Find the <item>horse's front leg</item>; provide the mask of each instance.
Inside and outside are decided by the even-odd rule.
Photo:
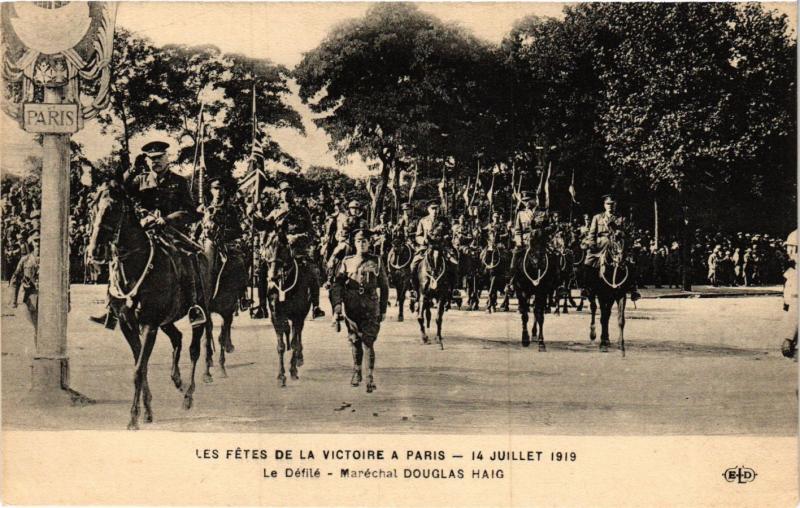
[[[419,325],[420,331],[420,337],[423,344],[427,344],[429,339],[428,338],[425,327],[425,316],[426,308],[429,304],[427,295],[426,297],[420,290],[419,298],[417,302],[417,320]]]
[[[223,315],[223,321],[218,339],[218,342],[220,346],[219,365],[220,369],[220,375],[223,379],[228,377],[225,365],[226,363],[226,353],[231,353],[234,349],[230,339],[230,333],[233,317],[232,312],[227,314]]]
[[[207,319],[205,325],[201,329],[205,331],[206,368],[204,373],[203,380],[206,383],[213,383],[213,378],[211,373],[211,369],[213,366],[213,324],[210,312],[207,312]]]
[[[591,315],[590,324],[590,341],[593,342],[596,338],[596,315],[598,307],[597,304],[597,299],[595,295],[591,294],[588,298],[590,305],[590,311]]]
[[[183,405],[184,409],[188,410],[192,407],[193,401],[193,395],[195,388],[195,378],[197,367],[197,363],[200,356],[200,343],[205,329],[201,327],[196,327],[192,329],[192,340],[190,346],[190,356],[192,363],[191,382],[184,395],[184,400]]]
[[[441,330],[442,328],[443,316],[446,309],[447,299],[444,297],[439,299],[438,304],[437,314],[436,321],[436,341],[439,346],[442,351],[443,349],[443,342]]]
[[[546,345],[545,347],[543,328],[545,309],[548,304],[547,297],[544,295],[538,295],[534,297],[534,310],[533,308],[534,318],[533,335],[534,335],[538,344],[538,348],[540,352],[546,351]]]
[[[404,311],[405,295],[406,289],[402,282],[399,282],[396,287],[397,301],[398,313],[397,322],[404,322]]]
[[[610,344],[609,333],[609,326],[610,316],[614,300],[610,296],[606,299],[601,299],[600,304],[600,309],[601,333],[600,352],[607,352]]]
[[[175,386],[180,391],[182,387],[182,382],[179,367],[179,363],[182,347],[182,333],[171,323],[160,327],[169,338],[173,347],[172,360],[171,378]]]
[[[284,355],[287,348],[286,341],[283,340],[285,336],[288,342],[288,324],[277,324],[273,322],[274,327],[277,339],[277,350],[279,362],[279,373],[277,377],[279,387],[286,387],[286,379],[284,361]],[[272,316],[275,317],[275,312],[273,308]]]
[[[157,331],[157,328],[150,325],[143,325],[140,330],[140,335],[142,338],[142,347],[136,363],[134,374],[134,395],[130,413],[130,420],[128,426],[128,430],[138,430],[138,418],[140,410],[140,399],[146,380],[147,365],[153,348]],[[152,414],[148,407],[150,400],[146,400],[146,413],[145,418],[152,421]]]
[[[518,300],[518,310],[521,316],[522,326],[522,337],[521,342],[523,347],[528,347],[530,344],[530,336],[528,331],[529,311],[528,295],[523,291],[519,289],[516,289],[516,293]]]
[[[289,334],[290,340],[289,345],[292,351],[292,354],[290,360],[290,368],[289,370],[291,379],[295,380],[299,379],[297,366],[297,362],[299,354],[299,342],[297,326],[292,323]]]

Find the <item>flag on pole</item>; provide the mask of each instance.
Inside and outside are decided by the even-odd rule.
[[[494,186],[495,182],[495,173],[493,173],[490,188],[487,192],[487,197],[490,207],[494,206],[493,205]]]
[[[573,203],[577,204],[576,196],[575,181],[575,173],[574,168],[572,169],[571,182],[568,191],[571,197]]]
[[[545,209],[549,209],[550,202],[549,181],[551,173],[552,162],[548,162],[548,167],[547,174],[544,185],[545,203]]]

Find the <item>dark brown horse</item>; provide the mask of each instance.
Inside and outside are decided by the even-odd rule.
[[[499,247],[499,245],[490,234],[487,243],[487,247],[483,249],[480,255],[480,261],[483,269],[483,273],[481,279],[487,287],[488,294],[487,301],[487,313],[497,312],[497,295],[499,291],[504,291],[506,286],[506,279],[510,260],[506,251]]]
[[[302,334],[305,320],[311,307],[310,288],[309,279],[304,264],[299,262],[290,249],[286,236],[281,232],[274,232],[268,238],[263,250],[264,260],[267,264],[267,298],[271,319],[277,338],[277,350],[279,357],[279,373],[277,377],[280,387],[286,387],[284,356],[287,349],[291,349],[290,372],[292,379],[299,379],[298,370],[303,364],[303,355]]]
[[[95,205],[92,231],[88,247],[89,257],[100,260],[103,253],[110,252],[109,285],[110,307],[117,317],[122,331],[131,349],[135,361],[134,394],[128,430],[138,429],[138,418],[140,410],[140,399],[144,398],[145,422],[150,423],[153,419],[151,404],[152,397],[147,380],[148,363],[160,327],[170,339],[173,347],[171,379],[180,391],[183,387],[178,365],[182,346],[182,335],[173,324],[186,315],[190,306],[189,296],[184,291],[186,277],[196,277],[197,283],[201,283],[201,277],[188,260],[145,231],[135,213],[133,204],[117,183],[113,182],[101,190]],[[204,380],[211,383],[210,367],[212,363],[213,345],[210,320],[205,326],[193,328],[190,350],[192,365],[191,381],[184,394],[183,407],[188,410],[192,407],[197,362],[199,358],[201,337],[206,331],[206,371]],[[202,301],[201,305],[206,311],[209,306]]]
[[[625,244],[623,239],[612,233],[608,238],[608,242],[600,252],[600,260],[599,267],[584,266],[585,272],[586,289],[588,290],[591,310],[590,341],[595,339],[595,316],[597,307],[596,300],[600,308],[601,334],[600,351],[607,352],[610,344],[609,333],[609,322],[613,306],[617,303],[618,315],[619,339],[618,346],[624,358],[625,354],[624,329],[627,293],[631,291],[635,278],[634,268],[626,257]]]
[[[225,354],[234,352],[234,347],[231,337],[231,328],[234,314],[239,306],[240,299],[244,296],[248,282],[248,262],[243,252],[237,248],[227,247],[217,253],[210,280],[207,279],[206,286],[210,292],[210,311],[219,314],[223,319],[218,340],[220,347],[219,363],[221,377],[227,377],[227,372],[225,368]]]
[[[457,267],[447,259],[444,247],[446,240],[446,235],[441,222],[432,229],[429,238],[429,245],[419,266],[417,276],[420,292],[417,310],[417,319],[420,327],[421,339],[424,344],[429,343],[429,338],[426,332],[426,327],[430,329],[431,311],[435,300],[437,304],[436,329],[436,343],[443,349],[442,336],[441,332],[443,316],[452,295],[453,285]]]
[[[534,335],[539,347],[539,351],[546,351],[543,329],[545,310],[548,304],[548,300],[558,286],[560,281],[559,260],[556,255],[548,251],[548,241],[547,234],[541,229],[536,229],[530,235],[530,242],[514,269],[514,290],[517,297],[523,327],[521,344],[527,348],[530,344],[530,337]],[[532,298],[533,302],[534,322],[530,336],[528,331],[529,307]]]
[[[410,265],[414,255],[413,248],[409,243],[403,226],[395,226],[393,229],[391,248],[387,256],[387,265],[389,269],[388,273],[390,284],[396,289],[396,300],[398,308],[398,314],[397,321],[401,322],[404,321],[404,309],[406,293],[411,283],[411,274]],[[410,310],[413,312],[413,305]]]

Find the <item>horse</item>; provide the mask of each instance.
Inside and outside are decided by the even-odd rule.
[[[426,332],[426,326],[430,329],[431,311],[434,299],[437,303],[436,332],[436,342],[443,351],[443,345],[441,331],[443,315],[452,296],[453,282],[456,274],[453,265],[448,259],[444,248],[445,236],[443,225],[439,222],[429,234],[429,245],[419,266],[416,276],[420,290],[417,305],[417,319],[420,327],[421,339],[424,345],[429,343],[429,338]]]
[[[221,377],[227,377],[225,354],[231,353],[235,350],[231,337],[231,328],[234,315],[239,308],[241,298],[245,295],[249,279],[248,260],[243,251],[235,247],[227,247],[216,253],[215,265],[211,271],[212,278],[206,284],[210,291],[210,311],[219,314],[223,319],[218,340],[220,347],[219,364]]]
[[[619,339],[618,346],[624,358],[625,354],[624,330],[625,324],[625,313],[627,294],[631,289],[635,279],[634,268],[631,263],[627,260],[624,240],[618,237],[618,233],[611,233],[606,244],[599,252],[599,268],[591,266],[584,266],[585,271],[586,289],[588,290],[591,309],[590,340],[594,341],[596,337],[595,326],[595,317],[597,306],[595,300],[600,304],[601,340],[599,348],[601,352],[607,352],[610,344],[608,327],[613,305],[617,303],[618,315]]]
[[[458,279],[459,283],[465,290],[467,297],[467,306],[466,310],[473,311],[479,309],[479,302],[480,298],[483,273],[480,257],[479,239],[475,238],[468,244],[458,246],[456,250],[458,265]]]
[[[148,232],[140,223],[133,204],[117,182],[112,182],[100,191],[95,204],[92,228],[88,249],[90,259],[101,259],[110,252],[109,269],[109,307],[117,317],[122,331],[130,347],[135,361],[134,393],[128,430],[137,430],[141,398],[144,403],[144,422],[153,422],[152,397],[147,380],[148,364],[159,327],[169,338],[173,347],[171,378],[176,388],[184,389],[178,365],[182,346],[182,334],[173,323],[187,315],[191,300],[184,290],[185,277],[201,277],[188,262]],[[197,363],[200,356],[200,340],[205,330],[206,337],[206,369],[204,380],[211,383],[210,367],[213,362],[213,345],[210,320],[205,326],[193,328],[190,355],[192,363],[191,381],[184,393],[183,407],[187,410],[192,407]],[[208,309],[207,302],[200,302],[204,310]]]
[[[530,234],[529,243],[526,247],[521,259],[514,268],[514,290],[517,297],[523,327],[521,343],[523,347],[529,347],[531,335],[535,337],[538,343],[539,352],[546,351],[543,329],[545,310],[548,304],[548,299],[559,284],[560,277],[557,256],[548,250],[547,234],[541,229],[535,229]],[[527,331],[529,308],[531,298],[533,298],[534,322],[530,336]]]
[[[387,265],[389,269],[389,277],[390,283],[396,290],[396,298],[398,309],[398,314],[397,321],[400,322],[404,321],[404,309],[406,292],[411,282],[411,274],[410,265],[414,256],[414,252],[406,236],[404,226],[395,226],[393,229],[391,247],[387,256]],[[413,304],[410,310],[414,311]]]
[[[303,355],[302,334],[305,320],[311,307],[310,288],[310,280],[290,248],[285,234],[279,229],[268,236],[263,251],[264,260],[267,265],[267,298],[271,321],[277,337],[277,350],[279,357],[279,373],[277,377],[280,387],[286,387],[284,356],[287,349],[293,350],[290,362],[290,377],[295,380],[299,379],[298,370],[303,364]]]
[[[497,312],[497,293],[500,291],[505,291],[505,281],[508,271],[509,259],[507,254],[503,249],[499,248],[499,244],[493,236],[489,235],[487,242],[487,246],[481,251],[480,260],[483,271],[483,275],[482,279],[487,284],[488,296],[486,313]]]
[[[583,258],[579,243],[576,239],[574,233],[562,230],[553,235],[550,245],[553,251],[557,255],[560,277],[560,282],[556,291],[555,312],[558,316],[562,313],[567,314],[569,305],[576,307],[578,311],[582,310],[583,302],[582,297],[580,304],[576,304],[571,294],[572,289],[578,289],[577,269],[580,265],[575,262],[576,255],[582,264]],[[577,254],[575,249],[576,245],[578,249]]]

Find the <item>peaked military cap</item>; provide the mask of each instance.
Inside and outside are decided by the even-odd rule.
[[[365,228],[359,228],[354,231],[353,237],[355,240],[364,239],[370,239],[371,235],[371,231]]]
[[[440,205],[439,200],[437,199],[431,199],[427,204],[428,207],[439,207]]]
[[[141,150],[144,153],[151,157],[159,156],[165,154],[170,145],[168,143],[161,141],[154,141],[144,145]]]
[[[408,203],[404,203],[401,205],[401,209],[403,210],[407,210],[411,208],[411,205]]]
[[[356,200],[351,200],[348,204],[348,208],[361,208],[361,204]]]
[[[521,193],[521,197],[522,201],[529,201],[535,198],[535,193],[531,191],[522,191]]]
[[[611,194],[607,194],[603,196],[602,197],[603,203],[614,203],[616,202]]]
[[[211,180],[209,184],[209,188],[224,188],[223,182],[222,182],[221,178],[215,178]]]
[[[285,180],[283,180],[278,183],[278,189],[279,191],[292,190],[292,188],[289,182]]]

